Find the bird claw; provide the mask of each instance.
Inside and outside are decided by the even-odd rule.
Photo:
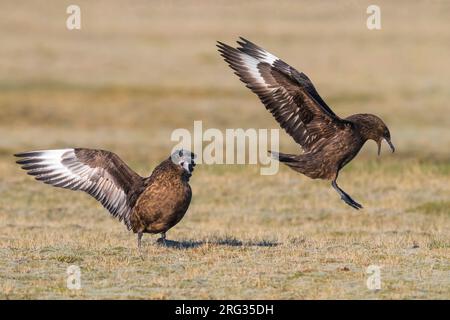
[[[162,238],[158,238],[156,242],[157,244],[165,246],[167,245],[167,241],[166,239],[161,237]]]
[[[362,209],[363,207],[362,205],[358,203],[354,200],[347,194],[345,194],[341,196],[341,199],[347,204],[357,210]]]

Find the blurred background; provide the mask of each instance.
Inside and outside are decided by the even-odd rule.
[[[66,27],[68,1],[41,2],[35,1],[2,1],[0,71],[2,148],[6,150],[42,147],[55,147],[62,144],[114,147],[109,145],[126,142],[128,150],[151,159],[159,158],[158,152],[168,150],[170,133],[176,127],[192,128],[193,120],[201,120],[210,127],[277,127],[274,122],[257,100],[236,78],[218,55],[215,46],[217,39],[232,44],[241,35],[259,44],[310,76],[319,91],[339,115],[346,116],[355,112],[370,112],[380,115],[389,125],[401,156],[448,158],[450,142],[448,107],[450,73],[448,60],[450,33],[448,22],[450,5],[447,1],[397,2],[379,2],[382,15],[382,29],[369,31],[366,27],[368,1],[343,1],[331,5],[325,1],[284,1],[276,4],[269,1],[182,1],[134,1],[130,3],[118,1],[76,1],[81,9],[82,29],[70,31]],[[30,137],[39,137],[38,144]]]
[[[194,120],[203,120],[203,128],[277,128],[277,124],[255,96],[236,77],[218,54],[215,45],[217,40],[233,45],[240,35],[262,46],[310,77],[320,94],[339,116],[345,117],[353,113],[375,113],[388,124],[397,151],[392,155],[384,145],[382,155],[377,159],[375,143],[369,141],[358,157],[341,173],[341,186],[367,209],[358,215],[342,203],[327,183],[310,180],[283,167],[277,176],[260,177],[258,166],[199,166],[193,177],[194,200],[187,217],[168,236],[179,239],[202,239],[235,237],[241,242],[257,240],[296,245],[299,236],[314,240],[318,249],[330,254],[330,243],[355,240],[370,249],[375,242],[386,249],[376,259],[399,270],[395,277],[404,272],[408,273],[399,288],[392,279],[391,292],[385,297],[448,297],[448,259],[449,255],[450,97],[450,2],[446,1],[276,1],[0,1],[0,13],[0,226],[2,231],[3,293],[18,297],[50,297],[60,291],[36,291],[31,284],[53,286],[51,273],[32,274],[36,265],[57,272],[44,262],[50,260],[65,265],[65,256],[76,256],[89,265],[89,254],[76,251],[82,246],[99,252],[109,245],[133,248],[136,240],[116,221],[112,221],[99,205],[85,195],[51,188],[35,183],[15,166],[12,154],[22,151],[76,146],[107,149],[115,152],[140,174],[148,175],[156,164],[168,157],[173,144],[169,136],[175,128],[192,129]],[[253,292],[254,282],[242,283],[237,276],[224,283],[220,277],[205,284],[200,291],[196,285],[179,288],[177,283],[161,285],[160,291],[144,293],[154,297],[179,297],[184,293],[191,297],[310,297],[366,297],[351,286],[344,290],[341,282],[326,282],[329,290],[321,291],[302,286],[279,292],[269,285],[280,280],[281,270],[263,275],[263,287]],[[355,273],[352,281],[363,284],[359,270],[371,262],[370,254],[359,260],[339,257],[337,249],[332,265],[347,263]],[[81,30],[68,30],[66,7],[75,3],[81,7]],[[366,9],[372,3],[381,7],[381,30],[368,30]],[[430,271],[421,292],[411,280],[417,279],[408,264],[420,270],[431,263],[439,267]],[[284,132],[280,132],[281,150],[288,153],[298,152],[297,146]],[[413,260],[405,250],[415,246],[428,249]],[[321,266],[311,266],[311,270],[330,276]],[[28,268],[31,278],[21,278],[22,268]],[[107,293],[85,293],[89,296],[108,297],[107,289]],[[297,260],[292,262],[291,275],[299,266]],[[273,260],[260,252],[265,264]],[[248,272],[261,272],[256,264]],[[306,245],[297,250],[309,252]],[[210,290],[229,285],[221,291]]]

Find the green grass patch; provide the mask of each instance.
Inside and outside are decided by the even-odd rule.
[[[418,212],[426,214],[441,215],[449,215],[450,217],[450,201],[433,201],[429,202],[426,202],[410,210],[411,211]]]

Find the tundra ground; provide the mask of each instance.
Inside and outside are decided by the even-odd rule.
[[[450,119],[449,115],[450,51],[449,4],[442,2],[400,3],[382,2],[382,31],[368,31],[365,25],[367,3],[344,1],[345,5],[305,2],[270,3],[186,2],[182,5],[136,1],[132,6],[106,1],[77,1],[82,10],[82,31],[67,31],[65,24],[67,1],[39,4],[5,1],[0,16],[0,232],[0,299],[132,298],[159,299],[215,298],[220,299],[348,299],[449,299],[450,293]],[[192,128],[194,120],[202,120],[204,128],[278,128],[276,123],[254,95],[240,83],[216,52],[215,41],[233,42],[239,34],[259,43],[308,75],[334,111],[344,117],[354,113],[373,113],[382,117],[389,126],[397,152],[391,155],[386,145],[378,158],[375,143],[369,141],[360,154],[341,173],[339,185],[365,207],[358,212],[343,203],[328,182],[309,179],[282,166],[275,176],[260,176],[258,166],[198,165],[192,179],[193,201],[185,218],[168,233],[169,246],[157,245],[157,236],[144,236],[142,260],[136,248],[136,237],[88,195],[50,187],[33,181],[14,162],[13,153],[30,150],[79,146],[113,150],[142,175],[147,176],[157,164],[168,156],[173,145],[169,134],[176,128]],[[381,266],[381,291],[370,291],[366,285],[366,268],[371,265]],[[68,290],[66,268],[72,264],[81,267],[81,290]],[[285,133],[280,131],[283,152],[301,152]]]

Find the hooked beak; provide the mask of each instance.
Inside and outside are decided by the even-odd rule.
[[[396,152],[395,151],[395,148],[390,139],[385,139],[389,146],[390,146],[392,153]]]
[[[392,153],[396,152],[395,151],[395,148],[390,139],[384,138],[384,139],[388,144],[391,149]],[[378,146],[378,156],[380,155],[381,151],[381,143],[383,139],[381,139],[377,142]]]

